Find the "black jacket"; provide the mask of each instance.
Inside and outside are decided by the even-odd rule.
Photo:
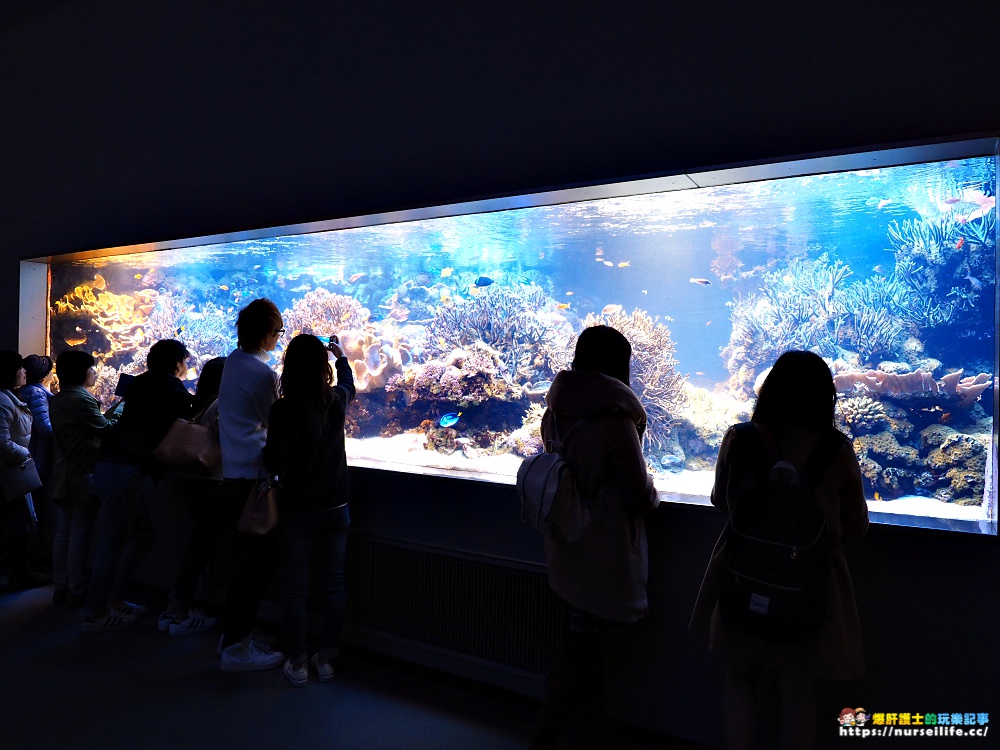
[[[283,513],[298,513],[317,512],[343,505],[349,501],[349,487],[345,447],[345,416],[347,407],[356,396],[353,375],[346,356],[336,360],[337,385],[326,392],[328,406],[287,397],[281,398],[272,405],[268,423],[267,441],[263,450],[263,459],[269,476],[279,478],[281,486],[281,508]]]
[[[158,480],[164,472],[153,458],[153,451],[162,440],[176,419],[190,419],[192,415],[192,397],[178,378],[172,375],[147,372],[140,375],[131,383],[125,396],[122,416],[111,430],[101,445],[99,461],[128,464],[138,466]]]

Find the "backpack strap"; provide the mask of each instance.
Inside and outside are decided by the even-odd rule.
[[[589,420],[586,418],[579,419],[564,435],[560,435],[556,412],[552,410],[554,432],[555,432],[554,438],[546,442],[546,452],[557,453],[562,455],[568,438],[581,424]]]

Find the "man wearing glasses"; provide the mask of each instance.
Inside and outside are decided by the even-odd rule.
[[[261,456],[266,439],[270,407],[278,398],[278,377],[269,364],[271,355],[284,331],[281,313],[271,300],[262,298],[253,301],[240,311],[237,321],[238,347],[227,358],[220,387],[218,402],[220,440],[222,449],[223,480],[220,499],[227,509],[226,533],[232,538],[232,563],[229,571],[225,611],[222,618],[221,670],[226,672],[263,670],[281,666],[284,656],[253,636],[257,610],[279,565],[277,538],[275,532],[260,536],[241,535],[236,529],[240,514],[251,490],[266,474]]]

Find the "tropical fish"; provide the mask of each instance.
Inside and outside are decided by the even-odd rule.
[[[254,269],[252,270],[257,270],[261,268],[261,264],[257,264],[252,267]]]
[[[349,277],[348,282],[350,283],[354,283],[358,281],[368,274],[362,272],[360,273],[356,273]]]
[[[603,264],[608,267],[613,267],[614,264],[610,261],[605,260],[604,259]]]
[[[143,274],[139,273],[136,273],[133,278],[137,280],[139,280],[143,278]]]
[[[621,304],[607,304],[601,311],[603,315],[610,315],[619,312],[623,309]]]
[[[566,296],[573,296],[574,292],[572,291],[568,291],[564,294],[566,294]]]
[[[475,285],[479,287],[483,287],[488,286],[494,283],[492,279],[488,277],[484,276],[480,276],[474,281]]]
[[[689,279],[689,283],[696,284],[703,286],[711,286],[711,281],[704,278],[700,278],[692,277]]]
[[[603,248],[599,247],[597,248],[596,249],[596,254],[598,257],[603,255]]]
[[[874,500],[877,501],[881,502],[883,499],[880,495],[878,491],[874,491]]]
[[[599,256],[594,259],[598,262],[604,262],[602,258]]]
[[[960,237],[957,241],[955,245],[955,249],[960,249],[964,246],[965,242],[965,241],[964,237]]]
[[[106,287],[106,280],[101,274],[97,274],[94,276],[93,287],[98,290],[104,290]]]
[[[185,330],[185,326],[181,326],[176,329],[175,335],[179,335]]]
[[[456,424],[461,416],[462,412],[456,413],[449,413],[440,417],[439,423],[441,427],[450,427]]]
[[[480,290],[474,283],[468,287],[467,292],[470,295],[474,297],[478,295]]]
[[[944,203],[951,205],[956,203],[961,202],[962,199],[958,197],[948,197],[943,200]]]
[[[951,412],[945,412],[941,415],[940,420],[941,422],[946,424],[951,421]]]
[[[969,270],[966,277],[964,277],[970,284],[971,288],[977,291],[982,288],[982,282],[976,278],[971,275],[971,270]]]
[[[446,278],[452,275],[454,268],[448,267],[441,270],[440,277],[442,278]]]
[[[695,375],[700,376],[704,376],[705,373],[702,371],[697,371],[696,370]]]
[[[345,322],[349,320],[353,314],[353,310],[346,310],[341,317],[341,322]]]
[[[878,202],[877,207],[879,209],[881,209],[892,203],[892,199],[883,199]]]
[[[443,293],[440,298],[442,305],[451,305],[453,302],[453,297],[447,293]]]
[[[64,339],[67,345],[72,346],[70,347],[77,346],[84,344],[88,340],[86,335],[79,337],[65,337]]]
[[[631,267],[630,266],[630,261],[625,261],[617,264],[619,268]]]
[[[563,309],[561,310],[570,309],[570,303],[557,303],[556,305],[557,309]]]
[[[219,288],[220,290],[225,291],[229,291],[229,286],[227,285],[220,285]]]
[[[648,290],[642,289],[641,292],[643,295],[647,295],[648,294]]]
[[[713,320],[709,320],[704,324],[707,326],[711,325],[712,321]]]

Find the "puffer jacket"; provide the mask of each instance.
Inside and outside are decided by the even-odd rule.
[[[32,416],[28,407],[10,389],[1,389],[0,394],[0,461],[5,467],[17,466],[32,457],[28,447],[30,442],[32,425]]]
[[[582,501],[590,503],[591,523],[583,539],[573,543],[545,539],[550,587],[571,606],[607,620],[631,624],[641,618],[647,610],[648,549],[643,515],[658,505],[658,497],[642,455],[641,440],[647,417],[635,393],[619,380],[594,372],[562,371],[556,376],[546,398],[548,407],[542,419],[542,437],[546,444],[558,434],[566,438],[563,456],[570,466]]]
[[[50,471],[52,462],[51,457],[52,426],[50,418],[50,402],[53,396],[51,392],[41,383],[23,385],[18,391],[18,396],[28,407],[33,417],[29,450],[34,459],[37,471],[44,478]]]

